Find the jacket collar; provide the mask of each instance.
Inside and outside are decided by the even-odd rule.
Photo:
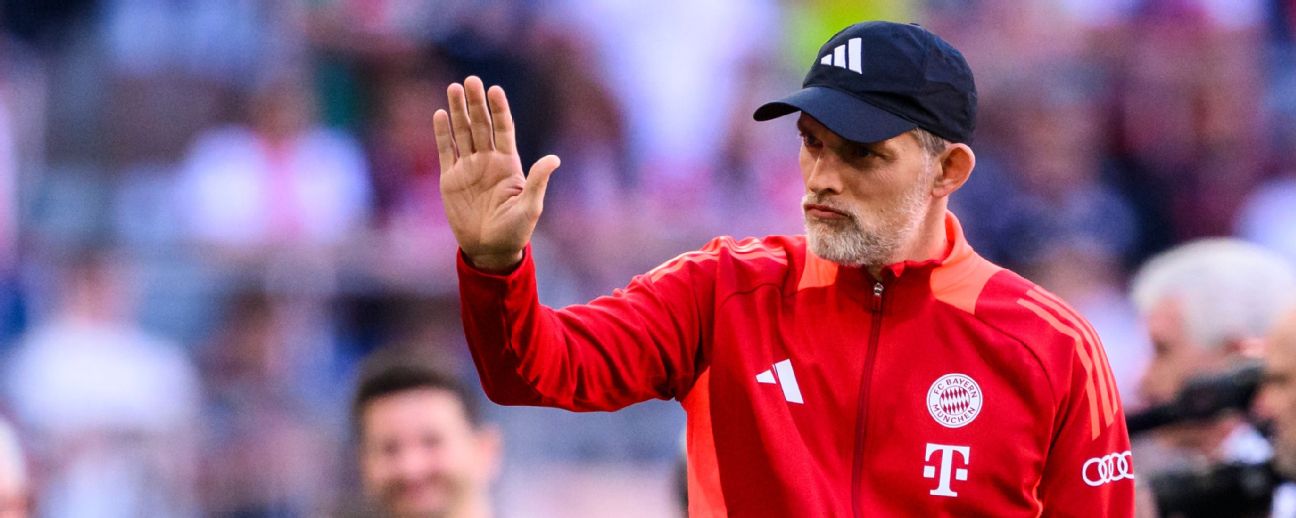
[[[895,279],[917,275],[921,272],[930,272],[930,287],[934,297],[969,312],[974,312],[976,300],[985,284],[1001,268],[980,257],[968,243],[960,223],[952,212],[947,211],[944,220],[946,236],[949,244],[943,257],[919,261],[904,261],[883,267],[884,277]],[[862,268],[844,267],[815,255],[807,246],[805,264],[797,290],[818,287],[825,287],[850,277],[858,277],[862,280],[868,280],[872,277]]]

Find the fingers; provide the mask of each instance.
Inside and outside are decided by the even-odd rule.
[[[456,161],[456,157],[453,139],[451,135],[450,118],[448,113],[444,110],[437,110],[434,114],[433,119],[434,131],[438,153],[440,161],[440,170],[444,175],[449,171]]]
[[[552,174],[560,165],[560,159],[555,155],[546,155],[537,161],[531,168],[526,178],[526,184],[522,194],[525,204],[535,216],[539,215],[543,208],[543,201],[548,182]]]
[[[489,150],[494,148],[491,126],[491,119],[488,109],[484,85],[480,78],[470,75],[463,84],[466,91],[469,120],[474,145],[476,150]]]
[[[502,153],[511,154],[516,152],[514,128],[513,120],[506,96],[502,88],[498,86],[492,86],[487,92],[491,116],[493,124],[495,148]]]
[[[447,90],[449,109],[449,115],[454,143],[457,145],[460,156],[475,152],[474,141],[470,128],[469,114],[466,103],[464,86],[457,83],[452,83]]]

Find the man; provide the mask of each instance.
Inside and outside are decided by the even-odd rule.
[[[976,161],[969,145],[977,106],[972,74],[958,50],[918,26],[871,21],[846,28],[824,44],[800,91],[756,111],[758,121],[799,111],[806,235],[739,240],[721,238],[634,279],[626,289],[584,305],[556,310],[539,305],[528,242],[542,208],[543,193],[559,159],[544,156],[523,177],[505,93],[496,86],[487,92],[477,77],[449,87],[450,112],[434,116],[442,169],[442,192],[449,220],[461,247],[458,264],[465,331],[486,392],[497,403],[608,411],[651,398],[678,398],[688,414],[689,502],[691,516],[1131,516],[1133,509],[1133,474],[1121,406],[1099,341],[1087,323],[1053,295],[974,254],[947,205],[948,197],[966,181]]]
[[[1215,238],[1186,243],[1151,258],[1131,279],[1131,295],[1153,345],[1153,354],[1138,384],[1143,401],[1152,406],[1173,405],[1189,379],[1223,375],[1256,360],[1264,348],[1264,336],[1280,318],[1282,310],[1296,300],[1296,273],[1281,257],[1261,247],[1235,239]],[[1224,465],[1258,465],[1270,460],[1271,445],[1246,421],[1243,411],[1224,411],[1211,418],[1174,423],[1157,428],[1134,447],[1139,458],[1152,461],[1142,465],[1142,480],[1165,512],[1192,507],[1199,515],[1215,515],[1225,510],[1235,516],[1257,516],[1269,514],[1267,495],[1222,491],[1218,495],[1202,489],[1176,494],[1174,481],[1188,473],[1205,473]],[[1190,499],[1211,493],[1208,506]],[[1274,496],[1275,511],[1283,500],[1281,491]]]
[[[1264,355],[1264,380],[1255,405],[1256,415],[1271,424],[1273,447],[1273,465],[1276,471],[1288,480],[1296,480],[1296,307],[1289,307],[1269,336]],[[1272,516],[1280,517],[1296,516],[1296,489],[1287,483],[1276,492]]]
[[[1189,378],[1221,374],[1259,357],[1266,333],[1276,324],[1284,308],[1296,301],[1296,272],[1279,256],[1258,246],[1234,239],[1215,238],[1190,242],[1151,258],[1135,275],[1131,282],[1131,295],[1145,323],[1154,351],[1139,384],[1141,395],[1150,406],[1171,403]],[[1157,430],[1155,447],[1172,448],[1174,455],[1161,454],[1154,456],[1167,465],[1161,468],[1181,469],[1227,461],[1256,463],[1268,460],[1269,445],[1247,424],[1239,411],[1202,422],[1176,424]]]
[[[484,518],[493,515],[488,490],[499,469],[500,439],[497,430],[482,423],[466,389],[455,380],[432,369],[415,364],[382,366],[365,375],[359,384],[353,406],[353,421],[358,438],[363,487],[369,502],[388,517]]]
[[[196,367],[182,345],[152,334],[138,321],[132,287],[137,285],[133,267],[110,249],[96,246],[49,256],[55,266],[50,310],[23,337],[3,368],[4,387],[13,418],[38,466],[39,485],[31,503],[44,516],[191,516],[196,514],[197,460],[201,388]]]

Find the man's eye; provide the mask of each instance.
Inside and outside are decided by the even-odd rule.
[[[819,145],[820,141],[814,137],[805,133],[801,133],[800,136],[802,140],[803,145],[807,147],[814,147]]]
[[[852,156],[856,158],[865,158],[875,155],[870,149],[863,146],[853,146],[852,151]]]

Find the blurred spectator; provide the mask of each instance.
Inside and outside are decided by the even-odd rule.
[[[1290,482],[1296,479],[1296,305],[1286,311],[1285,316],[1269,334],[1263,361],[1264,376],[1253,404],[1254,415],[1268,428],[1274,451],[1272,467],[1286,481],[1275,491],[1271,518],[1296,518],[1296,482]]]
[[[376,224],[383,227],[409,225],[427,230],[438,227],[447,227],[441,203],[439,188],[440,171],[433,130],[428,123],[438,106],[438,99],[444,96],[441,85],[448,81],[437,78],[408,77],[396,80],[381,90],[379,102],[380,106],[370,147],[370,172],[372,176]]]
[[[179,346],[151,335],[134,322],[126,265],[119,259],[98,251],[76,256],[58,272],[53,311],[22,338],[20,349],[7,367],[8,394],[20,426],[27,432],[32,452],[41,459],[42,483],[35,502],[43,515],[89,517],[186,516],[198,514],[194,504],[194,436],[197,424],[199,389],[195,370]]]
[[[304,78],[290,76],[266,83],[254,93],[248,106],[250,126],[231,126],[210,130],[199,136],[185,162],[179,182],[179,197],[193,241],[239,252],[251,252],[279,247],[327,247],[339,245],[365,224],[370,199],[363,154],[351,137],[316,126],[314,121],[313,96]]]
[[[1273,462],[1275,470],[1288,480],[1296,480],[1296,307],[1288,308],[1269,335],[1264,357],[1265,374],[1260,391],[1254,404],[1257,415],[1271,425],[1274,455]],[[1275,497],[1273,517],[1296,516],[1296,494],[1292,494],[1289,482],[1288,488],[1280,488]]]
[[[327,391],[304,377],[305,368],[324,370],[312,356],[327,356],[328,344],[318,336],[316,328],[303,329],[293,323],[302,313],[292,305],[256,293],[242,296],[231,305],[230,313],[216,338],[205,351],[204,371],[208,393],[203,453],[203,501],[208,511],[230,516],[301,516],[322,514],[334,497],[339,451],[339,433],[319,407],[337,404],[326,396]],[[319,377],[333,377],[321,371]]]
[[[483,518],[493,515],[490,488],[500,469],[501,438],[497,429],[483,422],[473,394],[457,380],[433,367],[410,359],[383,362],[377,355],[361,375],[352,408],[352,423],[358,444],[360,469],[366,498],[381,515],[397,517],[433,516],[451,518]]]
[[[769,51],[782,35],[776,3],[771,0],[750,1],[720,0],[697,2],[689,0],[668,0],[651,3],[627,2],[566,2],[570,32],[590,36],[601,52],[583,65],[606,79],[609,88],[624,100],[626,132],[634,138],[631,152],[640,165],[641,183],[655,201],[678,207],[696,197],[700,180],[706,181],[706,167],[715,162],[729,113],[754,108],[736,105],[737,96],[748,86],[739,81],[741,67],[750,55],[778,58],[782,54]],[[512,106],[525,106],[529,101],[510,97]]]
[[[0,419],[0,518],[24,518],[29,515],[31,498],[25,455],[18,440],[17,433],[6,420]]]
[[[1081,240],[1124,262],[1137,242],[1138,221],[1128,200],[1103,181],[1104,155],[1093,150],[1101,148],[1099,111],[1090,66],[1077,60],[1039,69],[1045,73],[1018,77],[1010,86],[1001,87],[999,105],[990,105],[997,113],[1000,134],[986,145],[987,169],[978,168],[964,191],[952,199],[958,209],[967,210],[969,239],[976,239],[984,254],[1011,267],[1025,267],[1037,261],[1041,253],[1061,242]]]
[[[179,76],[203,77],[212,81],[249,85],[257,76],[255,72],[299,60],[306,49],[305,44],[306,1],[292,0],[269,2],[215,0],[191,0],[181,3],[158,0],[97,0],[104,55],[116,71],[124,76],[151,77],[162,81]]]
[[[1129,27],[1127,37],[1138,43],[1123,53],[1115,71],[1118,149],[1113,150],[1122,167],[1121,186],[1135,204],[1142,224],[1144,252],[1154,252],[1182,240],[1229,233],[1237,209],[1261,173],[1267,149],[1268,121],[1262,110],[1263,89],[1260,2],[1251,0],[1234,4],[1208,1],[1159,0],[1142,3]]]
[[[617,243],[617,233],[632,225],[638,204],[627,199],[637,181],[629,150],[624,113],[618,99],[607,87],[603,76],[588,66],[594,59],[592,43],[579,34],[554,26],[536,33],[532,44],[545,58],[538,68],[541,76],[552,84],[555,111],[548,134],[547,150],[562,157],[565,175],[547,191],[545,214],[549,221],[542,224],[540,232],[558,249],[576,252],[566,254],[556,273],[571,290],[561,300],[584,300],[605,292],[622,277],[611,269],[621,262],[617,257],[631,251]],[[612,213],[622,213],[625,217],[614,218],[600,217]]]
[[[377,112],[368,141],[368,154],[374,202],[374,226],[384,246],[376,247],[370,264],[379,276],[406,287],[414,284],[447,291],[454,279],[449,267],[430,268],[427,258],[441,256],[457,248],[442,207],[439,187],[440,171],[433,130],[429,122],[444,96],[443,86],[450,80],[440,79],[440,72],[401,72],[378,88]]]
[[[1155,351],[1139,385],[1144,401],[1151,405],[1171,403],[1187,379],[1221,372],[1261,353],[1264,336],[1280,318],[1282,310],[1296,301],[1296,274],[1291,266],[1270,251],[1236,240],[1215,239],[1188,243],[1150,259],[1132,280],[1132,297],[1145,322]],[[1157,446],[1167,448],[1171,454],[1143,454],[1140,469],[1149,474],[1161,468],[1189,469],[1207,463],[1227,461],[1254,463],[1266,461],[1270,454],[1269,446],[1239,415],[1229,414],[1198,423],[1176,424],[1156,430]],[[1175,465],[1157,466],[1161,463],[1179,463]]]

